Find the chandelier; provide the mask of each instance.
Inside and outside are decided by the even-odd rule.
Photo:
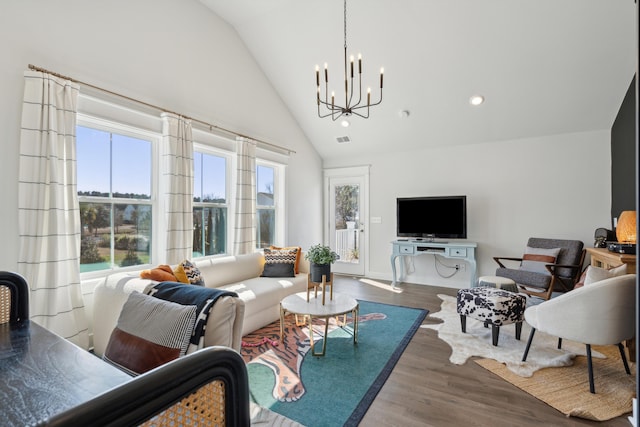
[[[328,64],[324,63],[324,101],[321,97],[320,70],[316,64],[317,103],[318,109],[318,115],[320,118],[331,117],[333,121],[343,116],[348,117],[354,114],[365,119],[369,117],[370,107],[380,104],[382,100],[383,78],[384,68],[380,69],[380,97],[378,101],[373,103],[371,101],[371,89],[367,88],[366,101],[365,105],[362,95],[362,58],[360,54],[358,56],[358,89],[357,100],[354,99],[354,56],[350,55],[350,68],[347,59],[347,11],[346,0],[344,0],[344,106],[340,105],[336,103],[335,92],[331,92],[331,98],[329,98],[328,91]],[[342,124],[348,126],[348,122]]]

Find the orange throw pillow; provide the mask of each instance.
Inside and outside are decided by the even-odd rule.
[[[158,267],[148,270],[144,270],[140,273],[140,277],[144,279],[149,279],[162,282],[163,281],[177,281],[177,279],[173,272],[172,268],[168,265],[159,265]]]
[[[297,246],[291,247],[279,247],[271,245],[269,249],[274,250],[288,250],[297,249],[296,260],[295,259],[294,270],[294,274],[298,274],[299,272],[299,263],[302,251],[301,252],[301,247]]]

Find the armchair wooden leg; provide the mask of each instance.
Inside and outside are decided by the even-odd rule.
[[[560,349],[561,349],[562,345],[562,338],[559,337],[558,339],[558,343],[557,348]]]
[[[528,340],[522,360],[523,362],[526,361],[531,344],[535,333],[535,328],[532,327],[531,330]]]
[[[619,342],[618,346],[621,356],[625,369],[626,373],[629,375],[631,374],[627,360],[623,344]]]
[[[586,344],[587,359],[588,367],[589,382],[590,392],[593,394],[595,394],[594,380],[593,369],[592,359],[591,346],[590,344]]]

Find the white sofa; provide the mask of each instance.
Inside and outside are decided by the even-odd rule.
[[[239,298],[224,296],[217,301],[208,320],[204,342],[205,346],[221,345],[240,350],[241,337],[279,319],[279,304],[282,299],[290,294],[305,291],[307,287],[308,262],[301,258],[299,267],[300,271],[295,277],[273,278],[260,276],[263,270],[264,258],[261,253],[257,252],[252,254],[220,257],[195,262],[203,277],[206,287],[224,289],[238,293]],[[139,272],[115,273],[109,276],[94,289],[93,335],[94,351],[99,356],[103,355],[122,308],[130,293],[134,291],[143,291],[153,280],[139,278]]]

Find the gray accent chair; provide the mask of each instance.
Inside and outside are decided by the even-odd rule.
[[[578,240],[569,240],[542,238],[532,238],[527,241],[527,246],[534,248],[551,249],[560,248],[555,264],[545,264],[547,272],[541,273],[523,270],[519,268],[523,259],[514,257],[493,257],[499,266],[496,271],[495,276],[510,278],[515,281],[520,292],[546,300],[550,299],[553,292],[566,292],[572,290],[580,276],[586,253],[583,242]]]

